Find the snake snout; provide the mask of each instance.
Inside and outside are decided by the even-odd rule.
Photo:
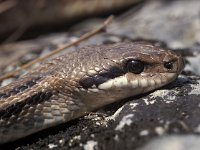
[[[178,70],[179,71],[177,71],[179,75],[181,72],[182,72],[185,66],[185,61],[183,57],[179,57],[178,62],[178,67],[179,65]]]

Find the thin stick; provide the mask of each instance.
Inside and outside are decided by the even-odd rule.
[[[17,3],[17,1],[11,0],[7,1],[5,1],[0,3],[0,14],[14,7]]]
[[[4,75],[0,77],[0,81],[4,81],[3,80],[14,76],[21,71],[31,66],[48,58],[64,50],[65,49],[70,47],[81,42],[82,41],[87,39],[93,36],[104,29],[113,19],[113,16],[109,16],[104,22],[101,26],[83,35],[78,39],[77,40],[67,44],[62,47],[57,49],[46,55],[42,57],[40,57],[24,65],[19,68]]]

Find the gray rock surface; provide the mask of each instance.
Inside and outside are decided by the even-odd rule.
[[[200,136],[198,135],[187,135],[183,136],[179,135],[172,135],[170,136],[166,136],[159,138],[157,138],[148,143],[144,148],[138,149],[139,150],[153,150],[157,149],[162,150],[197,150],[198,147],[200,147]]]
[[[126,15],[123,15],[119,20],[114,23],[109,27],[108,32],[116,34],[121,35],[135,39],[139,38],[141,39],[145,39],[163,41],[171,48],[184,48],[192,46],[195,43],[200,41],[200,20],[199,16],[200,8],[200,0],[192,0],[186,1],[182,0],[160,1],[156,0],[154,1],[148,1],[144,5],[137,9],[135,8]]]

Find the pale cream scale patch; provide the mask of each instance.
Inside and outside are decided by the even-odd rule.
[[[148,83],[147,79],[142,79],[138,81],[140,82],[139,83],[140,87],[148,87]]]
[[[137,88],[139,83],[138,84],[138,80],[133,80],[131,81],[130,81],[132,89],[133,88]]]
[[[99,85],[98,88],[103,90],[107,90],[113,88],[117,88],[130,87],[134,88],[143,87],[148,87],[148,81],[146,79],[136,80],[138,79],[134,80],[128,80],[126,75],[122,76],[121,76],[114,79],[112,79],[106,82]]]
[[[126,87],[128,85],[128,81],[126,76],[121,76],[114,79],[111,79],[108,81],[99,85],[98,88],[103,90],[107,90],[114,87]]]

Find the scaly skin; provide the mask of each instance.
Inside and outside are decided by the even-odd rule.
[[[151,91],[162,86],[167,84],[176,78],[180,73],[185,65],[182,57],[169,50],[165,50],[149,43],[141,42],[128,42],[124,43],[106,45],[85,47],[67,54],[51,60],[41,65],[12,83],[4,87],[0,88],[0,144],[18,139],[39,131],[68,121],[83,115],[85,113],[101,107],[107,104],[132,96]],[[140,72],[134,73],[127,64],[132,60],[141,62],[144,67]],[[132,68],[140,69],[143,67],[137,66]]]

